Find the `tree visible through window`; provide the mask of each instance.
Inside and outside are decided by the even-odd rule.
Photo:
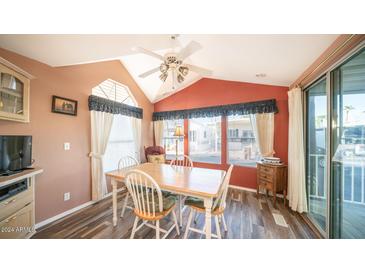
[[[117,169],[118,162],[121,157],[129,155],[136,157],[136,154],[132,128],[131,117],[115,114],[112,127],[107,147],[104,157],[104,170],[109,171]],[[115,81],[108,79],[92,89],[92,94],[103,98],[133,106],[137,105],[129,90],[128,87]]]

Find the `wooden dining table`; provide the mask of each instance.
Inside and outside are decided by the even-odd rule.
[[[142,171],[150,175],[158,184],[161,190],[168,191],[175,194],[203,199],[205,208],[205,230],[207,239],[211,239],[211,212],[214,198],[218,196],[220,187],[226,172],[223,170],[218,170],[194,167],[187,167],[173,166],[166,164],[143,163],[135,166],[113,171],[106,173],[106,176],[111,178],[112,189],[113,213],[113,225],[116,226],[118,218],[117,211],[117,199],[118,185],[123,184],[127,172],[131,170],[137,170]]]

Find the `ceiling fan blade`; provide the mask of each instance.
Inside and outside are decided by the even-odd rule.
[[[160,71],[160,67],[156,67],[156,68],[149,70],[139,75],[139,77],[144,78],[156,72]]]
[[[178,55],[181,60],[183,60],[187,58],[197,51],[201,49],[202,47],[199,43],[195,41],[191,41],[188,45],[181,50]]]
[[[193,71],[203,76],[208,76],[212,74],[212,71],[208,69],[193,65],[189,64],[184,64],[185,66],[189,68],[189,70]]]
[[[141,47],[134,47],[133,50],[134,51],[136,52],[143,53],[150,56],[161,60],[164,61],[164,57],[152,51],[145,49]]]

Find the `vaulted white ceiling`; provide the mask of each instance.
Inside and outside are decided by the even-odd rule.
[[[235,81],[287,86],[291,84],[339,35],[186,35],[179,35],[179,43],[184,47],[191,39],[198,42],[204,47],[189,58],[188,63],[213,70],[211,78]],[[168,51],[171,46],[170,35],[0,35],[0,47],[7,49],[52,66],[62,66],[116,59],[121,61],[152,103],[162,98],[159,94],[171,90],[171,81],[167,81],[160,91],[161,83],[158,77],[159,73],[155,73],[144,79],[137,76],[149,69],[159,66],[160,61],[151,57],[133,52],[131,48],[138,46],[155,51],[162,54]],[[191,84],[200,79],[199,75],[191,72],[182,85],[178,87],[176,91]],[[265,74],[267,77],[256,77],[256,74]]]

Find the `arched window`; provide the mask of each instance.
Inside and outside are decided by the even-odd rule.
[[[108,79],[101,83],[97,86],[92,89],[92,94],[103,98],[133,106],[138,106],[128,87],[111,79]]]
[[[121,157],[129,155],[138,158],[138,156],[135,147],[135,142],[133,136],[133,130],[131,117],[116,114],[114,117],[106,151],[104,155],[103,162],[105,172],[111,171],[117,169],[118,162]],[[92,94],[106,99],[134,106],[138,106],[128,87],[111,79],[108,79],[92,89]]]

